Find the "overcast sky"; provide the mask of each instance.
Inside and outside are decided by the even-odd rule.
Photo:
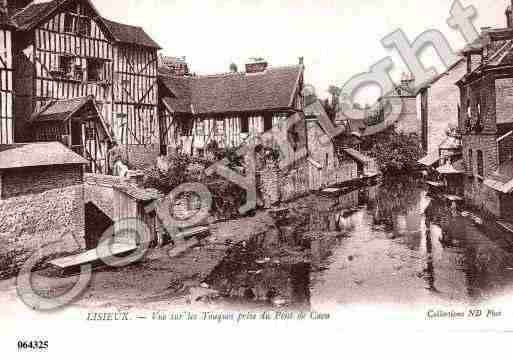
[[[396,66],[393,76],[397,79],[405,68],[395,53],[384,49],[380,42],[383,37],[398,28],[402,28],[411,40],[427,29],[438,29],[445,34],[455,50],[463,46],[463,38],[446,24],[452,0],[337,0],[205,0],[92,0],[103,15],[114,20],[142,26],[161,46],[165,55],[186,56],[192,70],[199,74],[224,72],[228,71],[230,63],[235,62],[241,69],[249,57],[258,56],[266,58],[272,66],[296,64],[300,56],[304,56],[306,68],[306,82],[313,84],[322,96],[330,84],[343,85],[351,76],[368,70],[369,66],[386,56],[393,56]],[[483,26],[505,27],[505,7],[512,0],[460,0],[464,6],[474,5],[479,13],[475,23],[478,30]],[[441,65],[428,50],[425,54],[428,63],[441,69]]]

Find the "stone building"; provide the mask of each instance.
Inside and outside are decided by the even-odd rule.
[[[510,169],[513,156],[513,72],[511,68],[513,64],[513,27],[497,29],[485,28],[480,38],[463,50],[467,66],[467,74],[456,83],[460,89],[460,102],[463,108],[460,112],[459,127],[462,137],[463,155],[466,169],[465,196],[470,203],[506,220],[513,220],[513,200],[510,183],[513,179],[513,174]],[[507,11],[509,25],[511,25],[511,10]]]
[[[467,63],[463,57],[445,71],[420,89],[418,95],[420,99],[420,113],[421,123],[427,126],[426,130],[425,145],[426,152],[430,153],[438,150],[439,145],[446,139],[446,132],[449,126],[456,127],[458,126],[459,109],[461,109],[459,88],[455,83],[464,76],[467,70]]]
[[[325,127],[330,121],[320,101],[316,100],[305,107],[305,111],[308,140],[309,184],[311,190],[318,190],[324,187],[345,183],[361,178],[364,174],[363,168],[364,164],[361,160],[365,157],[356,150],[350,147],[355,143],[351,140],[356,137],[354,134],[345,132],[335,138],[331,138],[329,129]],[[356,153],[360,155],[356,158],[352,155]]]
[[[184,75],[182,70],[177,71],[175,64],[159,67],[159,90],[160,94],[159,113],[162,137],[163,153],[169,149],[202,156],[208,147],[213,144],[220,148],[236,148],[253,139],[284,125],[292,115],[302,112],[304,107],[303,88],[304,67],[301,59],[299,65],[271,68],[264,60],[246,65],[246,72],[233,72],[214,75],[194,76]]]
[[[57,242],[52,249],[56,253],[74,252],[84,247],[85,220],[83,182],[83,168],[87,161],[60,143],[53,142],[49,143],[39,143],[0,145],[0,214],[0,278],[15,273],[19,267],[34,251],[47,244]]]

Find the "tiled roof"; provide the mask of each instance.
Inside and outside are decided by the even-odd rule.
[[[360,152],[352,148],[344,148],[343,151],[347,154],[353,158],[357,161],[362,163],[366,163],[374,161],[374,159],[368,156],[367,156]]]
[[[32,3],[12,16],[11,19],[15,25],[17,25],[21,30],[29,29],[43,18],[47,16],[51,13],[67,0],[54,0],[45,2],[37,3]]]
[[[292,107],[293,96],[297,88],[298,82],[303,70],[302,66],[283,67],[271,68],[259,73],[230,73],[218,75],[184,77],[180,78],[167,76],[160,76],[161,83],[172,95],[163,98],[164,103],[174,111],[201,114],[225,113],[230,112],[247,112],[263,110],[273,110],[288,109]]]
[[[22,30],[29,30],[40,21],[56,10],[68,0],[53,0],[45,2],[32,3],[12,16],[11,20],[16,26]],[[103,23],[115,40],[121,43],[126,43],[135,44],[152,48],[160,49],[160,47],[141,27],[128,25],[101,18]]]
[[[51,102],[40,111],[36,113],[32,116],[31,121],[37,122],[58,121],[65,121],[78,110],[89,101],[92,101],[92,97],[88,96],[84,97],[81,97],[63,100],[57,100]]]
[[[117,42],[124,43],[135,44],[147,47],[152,48],[160,49],[161,47],[145,32],[143,28],[136,26],[128,25],[112,21],[107,19],[102,19],[108,28],[114,38]]]
[[[110,133],[105,123],[101,114],[96,106],[93,96],[86,96],[84,97],[80,97],[62,100],[55,100],[49,103],[38,112],[34,113],[31,117],[30,121],[34,123],[39,122],[66,121],[75,113],[88,104],[94,108],[98,116],[98,120],[104,131],[104,135],[110,139],[111,137]]]
[[[25,143],[6,145],[0,145],[0,170],[5,169],[10,169],[40,166],[47,166],[69,164],[74,164],[79,165],[88,163],[88,161],[58,142],[37,142],[35,143]]]
[[[181,113],[191,113],[192,109],[191,110],[192,98],[191,93],[192,87],[191,89],[192,78],[180,76],[174,77],[162,77],[161,81],[167,91],[161,91],[163,101],[169,108],[172,112]]]
[[[114,187],[119,191],[124,193],[138,201],[145,202],[149,202],[163,197],[163,194],[159,191],[155,189],[147,188],[141,188],[129,185],[122,186]]]

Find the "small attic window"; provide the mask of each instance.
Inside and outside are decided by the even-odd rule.
[[[72,33],[74,29],[74,16],[68,13],[65,14],[64,23],[64,32],[68,33]]]

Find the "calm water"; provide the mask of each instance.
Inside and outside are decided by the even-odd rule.
[[[430,304],[475,303],[500,295],[513,292],[513,239],[490,227],[477,226],[469,219],[463,217],[457,209],[428,196],[420,183],[411,181],[385,184],[351,192],[335,197],[312,196],[287,205],[289,210],[285,216],[277,219],[275,227],[266,232],[257,234],[248,242],[233,249],[207,279],[207,283],[223,294],[223,301],[246,306],[278,306],[320,309],[326,306],[350,304],[396,304],[405,305]]]

